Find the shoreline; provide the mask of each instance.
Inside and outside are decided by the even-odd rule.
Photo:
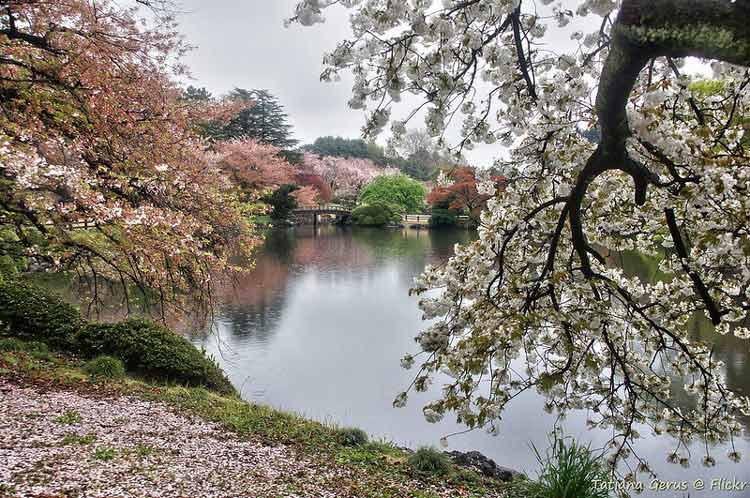
[[[116,496],[199,496],[402,497],[407,498],[480,497],[503,497],[523,478],[509,484],[489,476],[493,468],[501,469],[488,459],[472,459],[461,453],[465,466],[455,463],[447,475],[422,475],[408,465],[410,452],[388,443],[373,442],[348,447],[337,440],[338,428],[241,400],[237,396],[216,394],[203,388],[148,383],[129,377],[120,380],[94,381],[81,371],[81,361],[73,357],[53,354],[37,358],[25,352],[0,352],[0,413],[7,422],[0,430],[1,440],[11,441],[0,448],[0,460],[14,462],[10,469],[0,467],[0,496],[112,496],[114,486],[122,492]],[[51,468],[65,469],[66,488],[59,482]],[[201,472],[201,468],[214,470],[197,480],[189,475]]]

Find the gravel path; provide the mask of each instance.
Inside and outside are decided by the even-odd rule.
[[[256,442],[241,440],[222,430],[215,424],[173,413],[164,405],[128,397],[108,398],[86,397],[75,392],[55,391],[44,392],[35,387],[21,386],[0,379],[0,496],[39,497],[253,497],[333,497],[325,485],[342,477],[331,472],[345,472],[322,467],[283,446],[268,447]]]

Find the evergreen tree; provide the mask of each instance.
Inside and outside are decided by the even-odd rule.
[[[291,195],[300,188],[296,185],[290,184],[284,184],[272,193],[265,197],[264,200],[272,207],[271,218],[278,220],[289,218],[293,210],[297,208],[297,200]]]
[[[385,159],[382,153],[377,157],[377,150],[371,148],[368,143],[361,139],[349,139],[341,137],[326,136],[317,138],[314,143],[305,146],[304,150],[323,156],[332,156],[341,157],[370,159],[379,164],[378,159],[382,162]],[[375,151],[375,157],[372,156]]]
[[[266,90],[247,90],[236,88],[229,96],[248,103],[247,107],[242,110],[221,130],[219,139],[224,140],[243,137],[252,138],[262,143],[273,145],[285,151],[295,148],[298,141],[292,138],[291,130],[292,126],[287,122],[288,116],[276,97]]]
[[[212,94],[204,87],[199,88],[191,85],[184,90],[181,99],[185,101],[200,102],[209,102],[213,100]]]

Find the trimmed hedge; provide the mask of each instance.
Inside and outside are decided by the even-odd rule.
[[[399,215],[393,207],[383,202],[373,202],[373,203],[357,207],[351,214],[355,224],[363,226],[382,226],[391,223],[397,223],[401,219]]]
[[[22,339],[40,341],[58,349],[69,350],[75,346],[75,335],[84,323],[77,308],[65,302],[58,296],[44,289],[30,283],[13,280],[0,282],[0,323],[10,330],[13,335]]]
[[[88,357],[110,355],[122,360],[127,369],[148,377],[193,385],[202,385],[222,393],[234,393],[234,388],[217,364],[194,347],[189,341],[166,328],[148,320],[140,319],[129,319],[124,321],[112,324],[91,323],[83,327],[76,336],[76,341],[79,351]]]
[[[87,323],[75,307],[65,302],[58,296],[34,284],[16,280],[0,281],[0,336],[5,334],[28,341],[40,341],[55,349],[80,354],[86,358],[93,358],[103,355],[110,355],[122,361],[129,370],[157,380],[173,381],[193,385],[201,385],[222,393],[235,393],[233,387],[217,364],[206,356],[183,337],[164,327],[144,319],[132,319],[112,324]],[[12,346],[4,343],[4,347]]]

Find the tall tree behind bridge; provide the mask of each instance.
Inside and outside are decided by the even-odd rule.
[[[420,180],[427,180],[435,178],[439,168],[452,166],[458,163],[458,159],[452,158],[448,152],[439,146],[435,139],[424,129],[411,129],[401,136],[395,137],[391,142],[391,146],[404,160],[399,164],[399,168],[407,175]]]
[[[221,129],[219,138],[224,140],[236,138],[252,138],[261,143],[275,146],[282,150],[287,151],[294,149],[299,142],[292,138],[292,127],[288,122],[288,117],[278,99],[267,90],[258,89],[248,90],[237,88],[230,93],[229,98],[248,103],[243,109]]]

